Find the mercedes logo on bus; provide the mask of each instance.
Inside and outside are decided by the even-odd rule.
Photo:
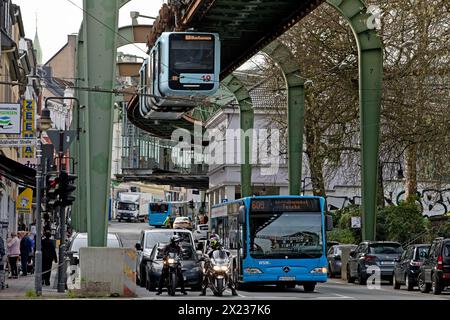
[[[288,266],[284,266],[286,267],[283,267],[283,271],[286,273],[287,273],[291,270],[290,269]]]

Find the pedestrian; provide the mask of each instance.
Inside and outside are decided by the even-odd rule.
[[[44,237],[42,241],[42,284],[47,286],[51,285],[50,284],[51,271],[53,262],[57,262],[56,248],[54,242],[50,239],[51,235],[51,231],[46,231]]]
[[[50,233],[52,229],[51,226],[50,217],[48,213],[45,213],[44,216],[44,225],[43,229],[44,233],[44,235],[46,231],[50,231]]]
[[[22,274],[23,276],[27,276],[28,270],[28,262],[30,254],[33,252],[33,245],[31,240],[28,235],[28,232],[24,231],[23,230],[20,234],[20,239],[21,237],[20,244],[20,255]]]
[[[11,232],[11,237],[7,242],[8,256],[8,260],[10,268],[11,276],[12,278],[17,279],[18,277],[18,273],[17,262],[20,255],[20,240],[15,232]]]

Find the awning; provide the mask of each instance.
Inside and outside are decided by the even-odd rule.
[[[11,159],[3,155],[0,155],[0,174],[10,180],[22,186],[29,187],[34,189],[36,185],[36,170],[26,166]]]

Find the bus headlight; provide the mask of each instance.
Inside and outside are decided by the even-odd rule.
[[[256,268],[247,268],[243,271],[245,271],[245,273],[252,274],[259,274],[263,273],[260,269]]]
[[[326,274],[327,272],[327,268],[325,267],[322,267],[318,268],[314,268],[314,269],[309,272],[311,273],[317,273]]]

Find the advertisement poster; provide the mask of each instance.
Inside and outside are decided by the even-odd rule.
[[[20,104],[0,104],[0,134],[21,134],[21,115]]]
[[[35,100],[24,100],[22,106],[22,110],[23,114],[22,119],[23,124],[22,127],[22,138],[35,138]],[[21,157],[22,163],[24,158],[29,160],[35,158],[34,151],[34,146],[26,146],[22,148]]]

